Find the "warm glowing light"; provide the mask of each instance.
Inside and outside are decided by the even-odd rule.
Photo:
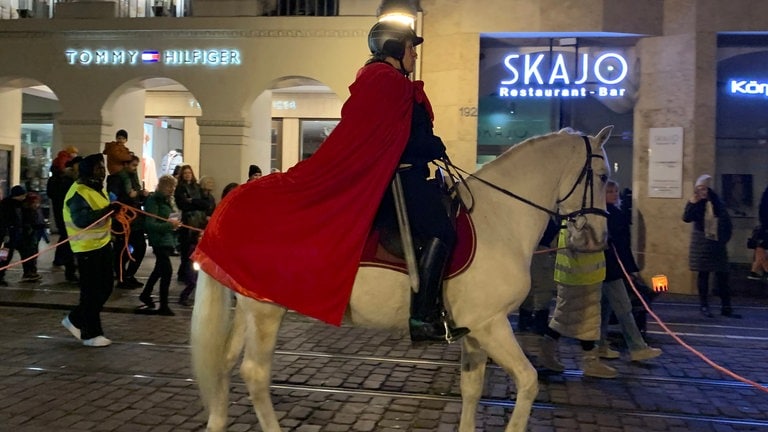
[[[668,292],[668,280],[666,275],[657,275],[652,277],[652,283],[654,292]]]
[[[414,28],[415,21],[414,17],[406,13],[394,12],[383,15],[377,20],[380,22],[396,22],[405,25],[409,26],[410,28]]]

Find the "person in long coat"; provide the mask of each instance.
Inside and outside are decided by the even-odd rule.
[[[692,223],[689,252],[689,267],[691,271],[697,272],[697,285],[700,302],[700,311],[706,317],[713,317],[709,307],[708,298],[710,273],[715,272],[717,292],[721,299],[721,315],[734,318],[742,317],[733,312],[731,304],[731,293],[729,283],[729,260],[726,246],[732,235],[732,224],[726,207],[711,187],[711,176],[705,173],[697,179],[693,195],[686,204],[682,220],[687,223]]]

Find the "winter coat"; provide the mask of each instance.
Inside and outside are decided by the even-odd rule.
[[[175,248],[177,243],[173,225],[167,221],[148,216],[146,216],[144,225],[149,237],[149,244],[154,247],[168,247]],[[163,219],[168,219],[172,212],[176,212],[170,197],[164,195],[158,192],[154,192],[147,197],[144,206],[146,212],[152,214],[156,215]]]
[[[612,281],[620,279],[624,279],[624,274],[616,256],[617,253],[627,273],[634,273],[639,271],[631,250],[631,237],[630,224],[627,215],[620,209],[612,204],[607,204],[607,208],[608,216],[607,220],[608,228],[608,238],[609,248],[605,251],[606,269],[606,281]]]
[[[732,235],[732,224],[726,208],[715,192],[709,189],[707,200],[701,200],[696,203],[687,202],[682,219],[687,223],[692,223],[689,251],[689,267],[691,271],[702,272],[727,272],[729,268],[728,256],[726,246]],[[717,220],[717,241],[706,238],[704,230],[704,221],[707,201],[712,202],[715,216]]]

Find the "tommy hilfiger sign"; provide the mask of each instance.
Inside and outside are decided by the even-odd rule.
[[[125,65],[162,64],[176,66],[196,65],[219,66],[241,65],[240,51],[236,49],[229,49],[153,50],[107,49],[69,49],[64,52],[68,65],[96,66]]]

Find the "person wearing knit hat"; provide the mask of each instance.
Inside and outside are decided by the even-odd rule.
[[[254,165],[253,164],[249,166],[248,176],[248,180],[247,181],[249,182],[258,178],[262,176],[262,172],[258,165]]]
[[[704,173],[695,180],[694,194],[686,204],[683,215],[683,221],[692,225],[689,249],[689,267],[691,271],[697,272],[697,285],[699,296],[701,314],[710,318],[714,316],[709,308],[708,298],[710,273],[714,271],[718,291],[721,301],[721,315],[733,318],[742,318],[739,314],[733,312],[731,304],[731,292],[729,284],[729,262],[727,250],[727,244],[732,235],[732,223],[727,209],[719,197],[710,186],[712,177]]]
[[[64,201],[63,216],[67,232],[70,237],[70,244],[77,260],[80,273],[80,302],[61,322],[66,329],[86,347],[103,347],[111,344],[111,340],[105,337],[100,317],[100,313],[113,288],[113,255],[111,241],[111,219],[108,215],[120,209],[120,203],[110,203],[103,185],[106,172],[103,156],[98,153],[84,157],[79,166],[79,177],[66,194]],[[88,227],[86,236],[81,234]]]
[[[56,166],[61,160],[65,160],[62,170],[51,169],[51,176],[47,179],[46,192],[51,204],[51,211],[58,236],[58,245],[56,247],[52,265],[56,267],[64,266],[65,272],[65,281],[76,284],[78,280],[75,258],[69,243],[65,241],[68,237],[63,216],[64,198],[77,177],[79,164],[84,159],[80,156],[72,156],[68,148],[60,152],[52,166]]]

